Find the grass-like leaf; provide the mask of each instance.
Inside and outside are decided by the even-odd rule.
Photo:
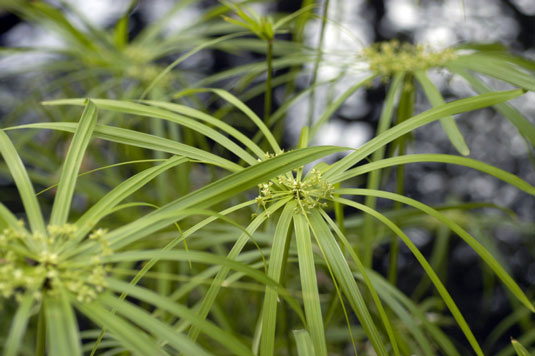
[[[413,199],[409,198],[393,193],[374,190],[354,189],[341,189],[336,192],[342,194],[371,195],[401,202],[414,207],[435,218],[447,226],[464,240],[467,244],[471,246],[474,250],[488,265],[504,283],[517,299],[530,310],[535,313],[535,307],[517,284],[498,261],[489,253],[486,248],[467,232],[463,228],[453,221],[434,209]]]
[[[242,167],[226,159],[206,151],[168,139],[132,130],[103,125],[97,124],[94,133],[94,137],[118,143],[140,147],[186,157],[219,166],[230,171],[240,171]],[[22,125],[9,128],[10,129],[48,129],[74,132],[76,127],[73,123],[39,123],[35,124]]]
[[[324,175],[329,181],[336,180],[338,175],[363,159],[376,150],[409,132],[417,128],[447,116],[478,109],[511,100],[523,94],[523,90],[506,91],[483,94],[478,96],[462,99],[445,104],[427,111],[405,121],[386,131],[382,134],[373,138],[357,150],[331,166],[331,168]]]
[[[147,235],[171,224],[176,220],[172,214],[190,207],[205,208],[236,195],[265,181],[327,155],[344,150],[344,148],[328,146],[305,148],[288,152],[227,176],[198,190],[193,192],[170,203],[152,213],[109,233],[108,237],[112,248],[119,248],[127,245]]]
[[[293,297],[289,294],[287,290],[267,276],[263,273],[256,270],[249,266],[237,261],[221,256],[205,252],[177,250],[172,251],[150,250],[140,250],[136,251],[116,253],[102,259],[107,262],[129,262],[143,260],[149,260],[153,258],[157,258],[163,261],[182,261],[196,263],[211,264],[229,267],[229,268],[242,273],[277,291],[299,315],[300,311],[299,305]],[[78,263],[88,263],[82,260]]]
[[[76,129],[63,166],[59,183],[50,218],[50,224],[55,225],[62,225],[67,222],[72,199],[77,178],[84,154],[91,138],[97,122],[97,108],[90,99],[86,105]]]
[[[254,158],[235,143],[220,133],[208,126],[190,118],[161,108],[133,102],[104,99],[92,99],[96,106],[102,109],[127,114],[150,117],[167,120],[189,128],[215,141],[250,164],[257,163]],[[79,105],[82,103],[80,99],[64,99],[48,102],[44,102],[45,105]]]
[[[425,312],[416,304],[404,294],[393,286],[383,277],[372,270],[368,270],[367,273],[374,288],[389,307],[396,313],[403,312],[400,308],[404,308],[411,313],[411,322],[406,322],[402,319],[405,324],[414,335],[416,340],[420,343],[424,352],[429,351],[428,343],[422,339],[422,336],[416,336],[425,330],[428,335],[432,337],[443,352],[449,356],[461,356],[451,341],[435,323],[431,322]],[[417,324],[414,328],[412,322],[421,323],[421,325]],[[397,314],[401,318],[403,315]]]
[[[191,93],[206,92],[212,92],[220,97],[237,108],[245,114],[258,128],[263,134],[266,139],[270,145],[274,153],[278,154],[282,152],[282,151],[277,141],[269,129],[258,115],[246,105],[239,99],[228,91],[222,89],[210,88],[201,88],[199,89],[190,89],[179,93],[181,96],[185,94]]]
[[[121,281],[116,279],[110,279],[109,284],[112,290],[130,295],[130,296],[138,299],[155,306],[176,316],[187,320],[201,330],[210,337],[222,344],[234,355],[251,355],[250,350],[239,340],[234,336],[220,329],[211,323],[201,318],[193,311],[180,304],[173,302],[167,298],[151,291],[147,289],[141,288]]]
[[[249,238],[248,235],[252,235],[265,221],[267,217],[273,214],[287,203],[288,203],[289,199],[285,199],[272,204],[269,208],[256,217],[249,225],[246,230],[248,234],[242,233],[234,244],[227,256],[228,259],[235,260],[244,248]],[[207,316],[220,290],[222,283],[230,272],[230,268],[227,266],[222,266],[220,270],[217,273],[213,281],[200,304],[198,313],[203,319]],[[196,339],[200,330],[194,328],[190,331],[189,335],[192,339]]]
[[[161,107],[167,110],[176,112],[180,114],[204,121],[218,128],[232,136],[243,144],[252,152],[260,158],[264,158],[264,152],[249,138],[238,130],[229,125],[223,121],[207,114],[199,110],[178,104],[158,101],[143,101],[143,102],[154,106]]]
[[[62,289],[59,296],[55,297],[45,296],[42,308],[45,308],[46,321],[47,339],[48,350],[51,355],[74,355],[72,356],[82,355],[79,335],[78,334],[78,328],[69,300]]]
[[[309,333],[303,329],[298,330],[294,330],[293,333],[296,341],[296,345],[297,351],[298,356],[315,356],[315,352],[313,346],[312,340]]]
[[[535,195],[535,187],[515,175],[488,164],[477,160],[459,156],[443,154],[414,154],[388,158],[379,161],[366,164],[346,171],[333,180],[334,183],[342,182],[354,177],[379,169],[396,165],[400,165],[412,163],[423,163],[428,162],[453,164],[467,167],[475,169],[495,177],[531,195]]]
[[[294,215],[293,219],[295,232],[298,258],[304,307],[307,324],[307,328],[312,338],[316,355],[321,356],[327,356],[327,347],[325,337],[323,318],[321,310],[316,273],[309,227],[306,218],[300,213]]]
[[[365,301],[353,277],[349,266],[341,250],[329,228],[323,218],[327,219],[328,217],[325,212],[312,211],[310,215],[311,228],[328,262],[331,267],[340,287],[346,296],[355,313],[359,319],[375,350],[378,355],[387,355],[384,342],[380,335],[377,327],[371,316]],[[372,294],[391,342],[395,355],[399,355],[399,350],[394,336],[392,327],[387,317],[383,307],[371,283],[367,279],[366,283]],[[351,247],[344,243],[345,246],[353,258],[362,274],[367,278],[364,266]],[[339,237],[344,238],[339,230],[331,221],[331,227],[337,232]]]
[[[76,303],[76,307],[90,319],[99,325],[109,330],[113,337],[119,341],[126,348],[132,352],[147,355],[166,355],[165,351],[157,344],[155,340],[126,320],[112,313],[100,303],[89,303],[91,304],[81,303]]]
[[[44,221],[34,189],[27,172],[15,148],[6,133],[2,130],[0,130],[0,151],[7,165],[16,185],[22,200],[30,226],[33,232],[38,232],[45,236],[47,234]]]
[[[111,212],[119,203],[142,187],[163,172],[169,169],[185,163],[189,160],[183,157],[176,156],[169,159],[165,162],[159,165],[143,171],[124,181],[103,197],[77,220],[76,224],[78,228],[77,233],[77,240],[82,238],[105,216]]]
[[[5,205],[0,202],[0,228],[5,228],[10,227],[14,228],[18,230],[23,228],[18,225],[18,220],[14,214],[8,209],[7,209]]]
[[[450,63],[452,64],[466,69],[481,73],[504,81],[521,88],[532,91],[535,91],[535,79],[527,72],[517,67],[508,61],[497,58],[492,58],[489,56],[482,56],[475,54],[470,55],[460,56],[455,60]]]
[[[439,120],[454,147],[463,155],[469,155],[470,151],[466,143],[462,134],[457,126],[453,117],[449,116]],[[440,92],[428,77],[424,71],[418,71],[413,74],[421,85],[428,99],[433,107],[435,107],[446,104]]]
[[[520,134],[524,137],[533,145],[535,145],[535,125],[532,123],[523,115],[512,106],[506,103],[501,103],[494,106],[497,111],[505,117],[516,127]],[[480,93],[488,93],[492,90],[479,79],[466,70],[453,66],[449,66],[450,69],[464,78],[471,86],[475,90]]]
[[[469,342],[475,352],[479,356],[484,356],[483,352],[465,319],[441,281],[423,255],[405,233],[400,228],[384,215],[362,204],[341,198],[334,198],[334,200],[349,206],[353,207],[373,216],[383,223],[398,236],[399,236],[418,261],[437,289],[442,298]]]
[[[3,356],[15,356],[19,354],[19,350],[31,315],[31,310],[34,300],[33,291],[28,291],[22,298],[11,324],[8,336],[3,345],[4,351]]]
[[[529,356],[530,354],[528,351],[521,343],[514,339],[512,339],[511,342],[514,349],[517,355],[518,356]]]
[[[359,89],[369,83],[378,75],[374,74],[367,77],[362,80],[348,89],[334,101],[326,107],[325,111],[319,119],[315,122],[310,131],[310,137],[314,138],[318,130],[336,111],[347,99]]]
[[[284,269],[283,267],[286,263],[285,258],[287,258],[287,249],[289,245],[289,231],[290,225],[296,204],[295,202],[288,202],[285,206],[278,220],[277,226],[274,233],[267,276],[280,283],[281,274]],[[264,301],[261,315],[262,325],[262,330],[260,342],[260,355],[270,356],[274,354],[275,346],[275,331],[277,316],[278,297],[276,291],[266,288],[264,295]]]
[[[153,318],[149,312],[128,302],[123,301],[108,294],[104,294],[99,300],[103,304],[108,306],[150,333],[162,341],[164,341],[180,352],[194,356],[208,356],[213,354],[208,352],[190,340],[184,335],[177,332],[171,327],[155,318]]]

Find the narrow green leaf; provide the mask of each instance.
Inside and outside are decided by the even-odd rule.
[[[404,196],[393,193],[374,190],[360,189],[340,189],[336,193],[343,194],[372,195],[397,201],[414,207],[435,218],[446,225],[454,232],[462,238],[488,265],[504,283],[515,297],[530,310],[535,313],[535,307],[529,299],[514,280],[496,259],[491,255],[487,249],[459,225],[436,210],[428,206],[413,199],[408,198]]]
[[[193,311],[180,304],[176,303],[165,297],[146,289],[132,285],[116,279],[109,279],[109,285],[112,290],[126,294],[162,309],[176,316],[187,320],[197,327],[204,333],[226,347],[234,355],[251,355],[251,351],[238,339],[234,336],[222,330],[211,323],[201,318]]]
[[[460,356],[460,353],[456,350],[449,337],[447,337],[437,324],[429,320],[428,315],[417,305],[402,292],[398,290],[395,286],[391,285],[388,280],[372,270],[367,270],[367,274],[376,291],[395,312],[399,311],[395,305],[391,305],[389,295],[403,305],[407,310],[411,312],[410,322],[405,323],[409,328],[424,350],[427,350],[426,341],[420,340],[420,337],[414,334],[425,330],[435,341],[445,355],[452,356]],[[417,324],[415,328],[410,328],[412,322]]]
[[[285,259],[285,247],[287,244],[288,232],[294,211],[296,207],[295,202],[288,202],[285,206],[280,216],[273,236],[273,240],[267,275],[275,281],[280,282],[284,264],[286,263]],[[264,301],[261,315],[262,325],[262,331],[260,341],[260,355],[270,356],[274,354],[275,348],[275,332],[277,317],[277,313],[278,297],[277,292],[270,288],[266,288],[264,295]]]
[[[329,120],[329,119],[344,102],[353,94],[359,89],[372,81],[378,74],[372,74],[356,84],[351,87],[347,90],[339,97],[331,103],[326,107],[325,111],[312,127],[310,131],[310,137],[312,140],[315,136],[319,128]],[[318,83],[316,84],[322,84]]]
[[[103,197],[81,216],[76,223],[77,227],[76,240],[78,241],[86,235],[101,219],[111,212],[122,201],[134,193],[163,172],[171,168],[175,167],[188,161],[189,160],[183,157],[176,156],[171,158],[159,165],[145,170],[131,177],[120,184]]]
[[[400,228],[384,215],[362,204],[341,198],[333,198],[341,203],[342,203],[360,210],[375,217],[384,224],[398,236],[399,236],[415,257],[431,280],[461,329],[475,352],[479,356],[484,356],[483,352],[471,330],[465,320],[464,317],[458,308],[448,292],[434,271],[425,258],[411,240]]]
[[[238,67],[219,72],[204,78],[191,87],[205,87],[224,80],[240,75],[250,74],[251,76],[265,73],[267,65],[265,61],[262,62],[243,65]],[[314,57],[309,55],[300,53],[299,55],[287,56],[273,60],[273,69],[276,70],[288,67],[294,65],[300,65],[311,61]]]
[[[261,272],[243,263],[221,256],[206,252],[178,250],[165,251],[157,250],[138,250],[118,253],[105,257],[102,260],[107,263],[140,261],[141,260],[149,260],[153,258],[159,259],[163,261],[167,260],[172,261],[182,261],[196,263],[210,264],[224,266],[241,273],[269,287],[274,289],[287,301],[291,308],[295,310],[299,316],[300,312],[299,305],[286,289]],[[81,259],[74,266],[78,264],[87,264],[89,261]]]
[[[185,60],[200,51],[204,49],[209,47],[214,46],[222,42],[238,37],[245,35],[248,32],[242,32],[240,33],[234,33],[219,37],[215,39],[209,41],[205,41],[198,46],[194,48],[178,58],[170,64],[153,79],[147,87],[142,94],[140,99],[144,99],[147,95],[156,85],[159,81],[167,75],[177,66]]]
[[[297,247],[297,251],[301,281],[302,295],[307,324],[307,328],[312,338],[315,351],[318,356],[327,356],[327,347],[325,338],[325,334],[317,281],[311,240],[309,227],[306,219],[302,213],[296,213],[293,218]]]
[[[128,114],[151,117],[170,121],[191,129],[211,139],[220,144],[231,152],[250,164],[255,164],[256,160],[239,146],[235,143],[220,133],[208,126],[190,118],[175,113],[164,109],[160,107],[151,106],[133,102],[104,99],[91,99],[97,107],[106,110]],[[46,105],[81,105],[81,99],[63,99],[42,103]]]
[[[0,202],[0,228],[5,228],[10,227],[16,229],[16,230],[23,229],[23,228],[19,226],[17,217],[10,211],[8,210],[4,204]]]
[[[112,337],[116,339],[126,348],[135,354],[162,356],[168,354],[157,343],[144,332],[126,320],[112,313],[100,303],[95,302],[89,304],[76,302],[76,307],[86,316],[102,327],[104,327],[110,332]],[[69,355],[67,354],[56,354],[59,355]]]
[[[88,100],[75,132],[64,163],[52,209],[50,220],[50,225],[62,225],[67,222],[75,186],[79,171],[85,151],[89,143],[97,122],[97,109],[91,100]]]
[[[476,55],[470,55],[460,56],[455,60],[451,62],[452,65],[459,66],[469,70],[484,74],[504,81],[521,88],[532,91],[535,91],[535,79],[529,72],[522,70],[519,67],[508,61],[500,60],[486,56],[480,56]]]
[[[212,92],[231,104],[237,108],[245,114],[258,128],[264,135],[273,150],[273,152],[277,154],[282,152],[282,151],[276,140],[273,135],[269,129],[258,115],[234,95],[227,91],[222,89],[212,88],[201,88],[197,89],[186,90],[189,93],[208,92]]]
[[[44,2],[33,2],[30,7],[23,9],[23,12],[39,22],[43,23],[47,21],[50,26],[54,27],[65,35],[66,38],[70,38],[72,43],[78,44],[87,50],[95,50],[96,48],[90,39],[83,33],[74,27],[71,23],[60,10]]]
[[[126,45],[128,41],[128,31],[129,23],[128,14],[125,14],[118,20],[115,26],[113,35],[114,39],[114,42],[117,47],[123,49]]]
[[[514,349],[517,355],[518,356],[530,356],[530,354],[528,351],[521,343],[514,339],[512,339],[511,342]]]
[[[331,267],[336,278],[365,331],[378,355],[388,355],[384,343],[372,318],[366,303],[354,279],[348,264],[340,248],[330,230],[323,219],[328,217],[324,211],[320,211],[313,210],[309,216],[311,227],[314,234],[323,252],[328,263]],[[372,294],[372,297],[378,309],[385,327],[389,336],[395,354],[399,356],[399,350],[390,323],[376,292],[368,279],[366,283]],[[352,256],[363,276],[367,279],[366,270],[360,260],[354,252],[352,246],[348,250]],[[340,233],[335,223],[330,225]]]
[[[176,112],[180,114],[204,121],[218,128],[232,136],[238,140],[260,158],[264,158],[264,152],[249,138],[238,130],[223,121],[205,113],[199,110],[178,104],[158,101],[143,101],[143,103],[163,108],[167,110]]]
[[[406,155],[384,159],[379,161],[366,164],[349,170],[337,176],[332,183],[338,183],[374,170],[392,166],[413,163],[422,163],[429,162],[455,164],[475,169],[495,177],[507,183],[512,185],[529,194],[535,195],[535,187],[515,175],[485,163],[477,160],[459,156],[443,154],[415,154],[413,155]]]
[[[512,106],[506,103],[502,103],[494,106],[497,111],[511,122],[517,129],[522,136],[533,145],[535,145],[535,125],[532,123],[523,115]],[[460,75],[479,93],[488,93],[492,90],[480,80],[468,71],[454,66],[449,66],[450,70]]]
[[[94,133],[94,137],[118,143],[124,144],[160,151],[182,156],[216,165],[231,171],[240,171],[242,167],[228,160],[211,153],[171,140],[148,134],[132,130],[103,125],[97,124]],[[32,124],[16,126],[8,129],[48,129],[74,132],[76,127],[73,123],[39,123],[37,124]]]
[[[22,300],[19,304],[16,312],[12,320],[8,336],[3,345],[4,351],[3,356],[14,356],[19,355],[19,350],[21,346],[31,314],[31,308],[34,303],[33,291],[27,291]]]
[[[324,177],[330,181],[337,178],[337,176],[354,165],[359,162],[373,152],[396,139],[413,130],[419,127],[447,116],[478,109],[511,100],[523,94],[524,90],[517,90],[489,93],[473,97],[462,99],[445,104],[432,109],[404,121],[372,139],[355,151],[336,163],[325,173]]]
[[[61,316],[64,320],[64,334],[60,336],[65,339],[69,344],[71,351],[70,355],[82,355],[80,337],[78,323],[66,290],[62,289],[61,288],[59,298],[61,311]]]
[[[22,200],[32,232],[39,232],[45,237],[47,233],[42,215],[37,198],[35,196],[35,192],[30,180],[27,172],[14,146],[6,133],[2,130],[0,130],[0,151],[6,163],[16,185]]]
[[[47,339],[48,350],[50,355],[82,355],[77,323],[73,319],[73,315],[71,307],[68,301],[62,296],[58,297],[47,297],[44,298],[42,307],[45,308]]]
[[[298,356],[315,356],[315,353],[312,340],[308,331],[303,329],[299,330],[293,330],[293,334],[295,338],[297,351]]]
[[[104,294],[99,298],[99,302],[103,303],[152,334],[160,340],[167,342],[179,352],[183,352],[187,355],[198,356],[208,356],[213,354],[208,352],[190,340],[184,335],[175,331],[173,328],[155,318],[147,311],[126,301],[123,301],[108,294]]]
[[[343,150],[343,148],[330,146],[316,146],[288,152],[229,175],[200,189],[180,198],[145,216],[108,234],[109,241],[112,248],[119,248],[135,241],[151,233],[169,225],[176,220],[171,214],[194,206],[198,208],[206,208],[266,181],[272,178],[320,158]]]
[[[463,155],[469,155],[470,151],[466,143],[462,134],[458,128],[453,117],[449,116],[439,120],[454,147]],[[421,85],[428,99],[433,107],[435,107],[446,104],[440,92],[430,80],[425,72],[426,71],[416,71],[414,75]]]
[[[298,17],[305,13],[309,13],[312,9],[316,7],[316,4],[311,4],[309,5],[303,6],[298,10],[278,20],[273,26],[273,30],[276,31],[280,28],[284,26]]]
[[[226,266],[222,266],[215,276],[213,281],[205,295],[200,305],[198,313],[201,318],[206,318],[213,305],[218,294],[221,288],[222,283],[230,272],[230,268]],[[269,216],[273,214],[287,203],[288,203],[289,199],[284,199],[274,203],[270,206],[250,223],[246,230],[251,235],[260,227]],[[248,234],[243,233],[239,237],[226,257],[232,260],[236,260],[249,239]],[[198,337],[199,330],[193,328],[188,335],[194,340]]]

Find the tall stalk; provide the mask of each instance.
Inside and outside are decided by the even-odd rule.
[[[320,37],[318,45],[318,54],[315,60],[314,64],[314,68],[310,84],[311,87],[316,83],[318,75],[319,68],[322,58],[322,50],[324,42],[325,32],[327,20],[328,11],[330,0],[325,0],[322,11],[322,20],[320,32]],[[308,126],[311,128],[313,124],[314,115],[315,95],[315,90],[311,90],[309,105]]]
[[[408,74],[405,79],[399,104],[397,112],[396,124],[399,124],[411,117],[413,113],[415,96],[414,83],[414,79],[412,75]],[[390,250],[388,277],[389,282],[393,285],[396,285],[397,279],[397,265],[399,250],[399,240],[397,236],[393,236],[391,241]],[[402,195],[404,194],[404,187],[405,165],[399,165],[396,169],[396,193]],[[397,151],[397,155],[400,156],[405,155],[407,143],[408,135],[400,137],[397,141],[398,148]],[[394,202],[394,210],[400,210],[403,205],[399,202]]]
[[[267,40],[267,55],[266,59],[267,65],[267,71],[266,88],[264,106],[264,121],[267,125],[271,114],[272,96],[272,81],[273,69],[272,65],[273,49],[273,39],[269,39],[271,40]]]

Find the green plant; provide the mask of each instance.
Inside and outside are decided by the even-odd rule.
[[[165,355],[272,355],[276,354],[323,355],[342,352],[350,345],[353,354],[364,355],[485,355],[484,350],[441,278],[439,270],[446,252],[433,252],[429,259],[417,247],[404,228],[414,225],[436,232],[436,246],[444,246],[444,240],[457,236],[479,255],[482,263],[505,287],[516,312],[487,339],[489,345],[513,324],[527,331],[501,352],[527,355],[535,310],[532,289],[522,290],[491,243],[472,231],[470,223],[482,227],[488,214],[470,211],[482,207],[501,208],[489,203],[456,203],[434,207],[404,196],[403,168],[406,164],[439,163],[469,167],[504,182],[528,195],[535,196],[535,187],[518,176],[472,158],[448,154],[406,154],[407,135],[433,122],[441,122],[456,149],[466,155],[469,149],[452,116],[494,106],[516,126],[530,147],[535,142],[534,125],[505,103],[535,89],[532,62],[511,55],[502,48],[473,48],[468,56],[451,49],[432,55],[425,48],[388,42],[363,52],[373,74],[331,103],[317,122],[302,128],[298,146],[284,149],[273,125],[303,93],[289,94],[288,102],[271,115],[272,65],[272,47],[276,30],[287,23],[297,33],[302,30],[302,15],[310,11],[309,5],[275,23],[251,17],[240,6],[228,3],[244,22],[226,19],[257,34],[268,56],[243,78],[243,88],[267,68],[263,119],[239,98],[249,93],[238,88],[236,95],[222,88],[185,87],[171,100],[171,92],[146,99],[144,94],[169,90],[153,86],[174,67],[159,68],[147,86],[135,86],[142,99],[82,98],[61,99],[43,102],[46,111],[58,116],[84,108],[79,121],[65,119],[4,127],[0,132],[0,152],[19,193],[25,214],[22,220],[0,203],[0,294],[9,328],[2,334],[4,355],[109,355],[118,354]],[[308,146],[319,129],[351,94],[380,75],[389,86],[376,136],[358,149],[335,146]],[[41,185],[50,185],[48,194],[36,194],[31,179],[40,175],[37,161],[25,165],[20,157],[32,157],[17,141],[27,142],[44,130],[56,140],[66,139],[67,150],[56,185],[42,178]],[[446,102],[424,71],[438,65],[464,77],[481,95]],[[423,269],[425,278],[410,297],[398,289],[397,260],[400,240]],[[389,272],[384,276],[372,269],[373,250],[390,239]],[[519,89],[497,91],[486,88],[469,70],[474,70],[506,81]],[[414,105],[418,82],[433,108],[416,114]],[[84,162],[100,161],[100,167],[86,172],[105,187],[84,186]],[[380,189],[382,180],[388,176],[396,168],[396,193]],[[444,330],[446,326],[461,331],[470,350],[459,344]],[[201,106],[200,95],[224,103],[214,112]],[[376,198],[395,202],[393,208],[385,211],[377,209]],[[315,161],[345,151],[349,153],[331,164]],[[280,59],[295,71],[300,61],[284,55]],[[91,195],[82,208],[76,207],[75,196]],[[172,132],[190,132],[192,140],[160,130],[166,126]],[[47,4],[27,4],[18,11],[33,11]],[[431,283],[438,297],[421,298]],[[504,225],[515,214],[502,207]],[[280,82],[292,85],[295,72]],[[258,133],[254,138],[243,127],[253,127]],[[529,235],[534,224],[527,221],[525,229]],[[58,17],[53,24],[69,27]],[[239,126],[229,120],[239,117]]]

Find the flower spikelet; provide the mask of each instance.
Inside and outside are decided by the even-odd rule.
[[[74,239],[77,229],[75,225],[66,224],[62,225],[48,225],[47,230],[47,237],[40,233],[30,233],[23,229],[23,223],[17,228],[10,227],[3,230],[0,234],[0,299],[7,299],[13,297],[18,300],[26,291],[34,291],[33,297],[38,300],[42,297],[42,292],[52,296],[57,295],[60,287],[64,288],[73,293],[79,302],[89,302],[95,299],[107,286],[105,280],[107,273],[108,267],[101,262],[101,257],[110,253],[105,238],[106,231],[101,229],[95,231],[89,236],[99,241],[101,245],[101,252],[97,253],[89,263],[83,265],[74,263],[74,258],[63,257],[63,247]]]
[[[458,57],[453,49],[446,49],[442,51],[433,51],[428,47],[420,44],[416,45],[405,43],[401,43],[396,40],[377,43],[365,49],[362,56],[369,64],[371,70],[387,77],[391,76],[396,73],[405,72],[411,72],[428,69],[434,67],[439,67]]]

